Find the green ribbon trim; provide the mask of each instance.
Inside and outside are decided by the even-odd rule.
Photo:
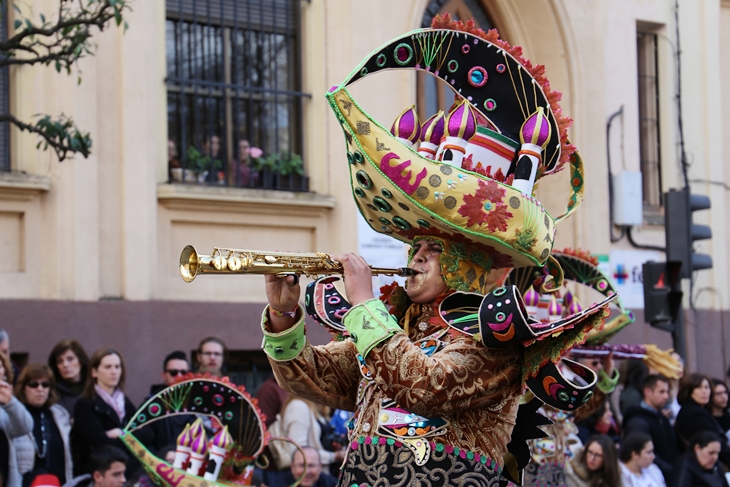
[[[391,337],[394,333],[402,331],[400,327],[387,310],[384,304],[377,297],[354,306],[345,316],[343,321],[352,341],[355,345],[360,355],[364,358],[377,345]]]
[[[304,347],[306,341],[305,330],[304,310],[299,304],[298,311],[299,319],[295,325],[288,329],[278,333],[274,333],[267,330],[267,326],[269,318],[269,306],[265,307],[262,317],[261,326],[264,336],[262,347],[265,353],[273,360],[279,362],[289,361],[297,357]]]

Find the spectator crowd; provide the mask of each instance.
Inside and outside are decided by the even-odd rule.
[[[30,363],[20,369],[10,360],[9,337],[5,331],[0,332],[0,485],[8,487],[66,486],[92,487],[153,486],[152,482],[119,438],[137,408],[125,394],[125,362],[120,352],[104,347],[89,355],[76,339],[63,340],[51,350],[47,363]],[[625,363],[622,387],[591,415],[576,422],[577,436],[565,450],[564,477],[559,482],[570,487],[688,487],[692,486],[729,487],[724,473],[730,468],[730,418],[727,382],[697,373],[689,374],[680,381],[670,380],[649,370],[641,360]],[[257,391],[258,403],[272,436],[288,438],[293,441],[271,441],[264,453],[267,458],[254,471],[253,486],[286,487],[302,476],[303,487],[330,487],[337,484],[336,475],[346,453],[348,412],[332,410],[286,393],[271,376]],[[134,433],[155,455],[172,462],[178,437],[195,418],[179,414],[150,424]],[[200,342],[195,357],[197,371],[219,377],[225,373],[226,344],[218,338],[208,337]],[[186,352],[172,351],[162,361],[161,383],[150,385],[150,395],[156,394],[192,370]]]

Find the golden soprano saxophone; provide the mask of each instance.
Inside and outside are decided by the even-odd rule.
[[[328,254],[319,252],[315,253],[280,252],[235,249],[221,248],[214,248],[210,255],[199,254],[193,246],[189,245],[183,249],[180,258],[180,274],[185,282],[192,282],[198,274],[249,274],[304,275],[308,277],[314,277],[335,274],[343,274],[344,270],[341,264],[331,258]],[[407,276],[417,274],[411,268],[377,268],[371,267],[373,275],[388,275]]]

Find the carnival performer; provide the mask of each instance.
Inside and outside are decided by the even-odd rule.
[[[353,194],[361,213],[373,230],[411,244],[405,290],[397,285],[382,288],[379,300],[373,295],[371,266],[360,256],[350,253],[330,256],[343,267],[345,297],[338,293],[334,278],[319,279],[306,288],[306,313],[337,332],[337,339],[324,346],[312,346],[307,340],[298,277],[266,275],[267,306],[262,316],[263,344],[279,384],[293,394],[334,408],[356,412],[349,424],[350,440],[340,479],[341,485],[493,485],[502,477],[518,482],[530,455],[525,441],[545,435],[537,427],[548,422],[535,412],[542,403],[573,412],[589,401],[598,378],[593,371],[574,361],[567,364],[568,376],[557,365],[562,355],[603,325],[613,293],[579,311],[543,321],[528,317],[520,290],[514,285],[497,286],[489,276],[493,270],[537,266],[541,271],[532,284],[543,293],[556,292],[562,285],[563,271],[551,255],[557,224],[575,210],[583,195],[583,163],[566,136],[570,122],[558,107],[559,94],[551,91],[542,69],[521,58],[521,51],[500,40],[495,30],[487,32],[446,17],[434,19],[433,28],[407,34],[375,50],[341,85],[332,87],[326,95],[345,133]],[[429,158],[414,150],[423,134],[415,106],[405,110],[388,131],[363,112],[344,87],[383,69],[425,69],[450,84],[457,98],[447,117],[439,113],[423,123],[430,147]],[[573,177],[567,211],[554,219],[532,194],[536,180],[569,166]],[[521,405],[525,385],[537,398]],[[517,87],[531,84],[530,94]]]

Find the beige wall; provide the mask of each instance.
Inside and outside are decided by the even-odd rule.
[[[166,115],[164,1],[135,2],[127,33],[113,27],[96,37],[98,54],[81,62],[83,84],[48,67],[12,69],[12,111],[26,120],[36,113],[67,113],[92,134],[94,145],[91,157],[57,163],[51,153],[35,150],[35,137],[12,131],[12,174],[0,174],[0,249],[5,257],[0,264],[0,298],[97,302],[101,299],[188,301],[263,302],[261,277],[202,278],[185,285],[177,276],[177,258],[184,244],[193,244],[206,254],[214,246],[340,252],[357,248],[357,232],[341,131],[322,95],[330,86],[340,82],[358,62],[378,46],[401,33],[419,27],[427,0],[316,1],[302,2],[303,91],[313,94],[304,101],[305,159],[313,193],[304,194],[166,184]],[[611,141],[613,171],[638,168],[638,123],[635,32],[639,24],[659,33],[661,90],[663,182],[665,188],[681,186],[677,150],[674,0],[495,0],[485,3],[508,41],[524,46],[525,56],[545,65],[553,87],[563,92],[563,110],[576,120],[570,135],[586,162],[586,199],[580,211],[560,227],[556,247],[579,246],[605,255],[613,248],[630,248],[626,239],[612,246],[609,241],[605,130],[608,116],[623,106],[625,115],[616,123]],[[692,162],[691,178],[712,181],[693,184],[693,191],[711,195],[714,209],[702,217],[713,226],[714,240],[700,245],[715,258],[715,269],[698,274],[698,307],[729,309],[726,200],[726,161],[730,142],[730,94],[721,80],[730,77],[730,10],[727,0],[681,0],[683,111],[687,152]],[[352,93],[361,105],[385,125],[416,99],[414,73],[384,73],[353,86]],[[568,199],[568,172],[541,181],[538,195],[554,215],[561,213]],[[635,230],[636,240],[663,245],[663,227],[646,225]],[[55,4],[55,0],[35,0],[26,3],[37,13]]]

